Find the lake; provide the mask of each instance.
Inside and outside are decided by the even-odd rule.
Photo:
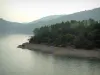
[[[50,54],[47,54],[39,52],[31,51],[26,49],[24,50],[16,47],[19,45],[25,42],[26,42],[29,37],[29,35],[15,34],[17,35],[4,35],[0,36],[0,75],[100,75],[100,61],[98,60],[94,60],[80,59],[76,58],[60,57],[61,56],[57,57]]]

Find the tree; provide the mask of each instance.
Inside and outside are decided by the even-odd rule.
[[[91,19],[87,20],[79,21],[73,20],[69,21],[60,23],[57,23],[50,26],[44,26],[40,28],[36,28],[34,31],[34,36],[33,36],[29,39],[29,43],[40,43],[56,46],[60,46],[64,47],[74,45],[74,47],[79,48],[92,49],[96,47],[99,48],[100,46],[100,23],[96,21],[92,20],[94,19]]]

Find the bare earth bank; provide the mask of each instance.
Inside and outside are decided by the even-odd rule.
[[[92,58],[95,59],[93,58],[100,59],[100,50],[88,50],[80,49],[76,49],[69,47],[65,48],[61,47],[57,47],[45,45],[39,44],[34,44],[24,43],[23,45],[19,45],[18,48],[26,49],[38,51],[49,53],[54,54],[52,55],[66,56],[80,57],[85,58]]]

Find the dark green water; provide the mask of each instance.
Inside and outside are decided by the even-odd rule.
[[[49,54],[43,54],[39,52],[36,52],[28,50],[24,50],[17,48],[17,45],[21,44],[27,40],[28,36],[29,35],[10,35],[8,36],[1,36],[0,39],[0,75],[100,75],[100,61],[87,60],[83,59],[79,59],[63,57],[55,57]]]

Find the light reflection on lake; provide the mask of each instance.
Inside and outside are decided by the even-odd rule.
[[[11,35],[1,36],[0,39],[0,75],[100,75],[100,61],[85,60],[81,59],[76,59],[64,57],[57,57],[53,56],[50,54],[45,54],[38,52],[31,51],[29,50],[24,50],[16,47],[19,46],[17,45],[24,43],[22,42],[26,42],[29,37],[29,35],[23,35],[19,34],[21,35]]]

